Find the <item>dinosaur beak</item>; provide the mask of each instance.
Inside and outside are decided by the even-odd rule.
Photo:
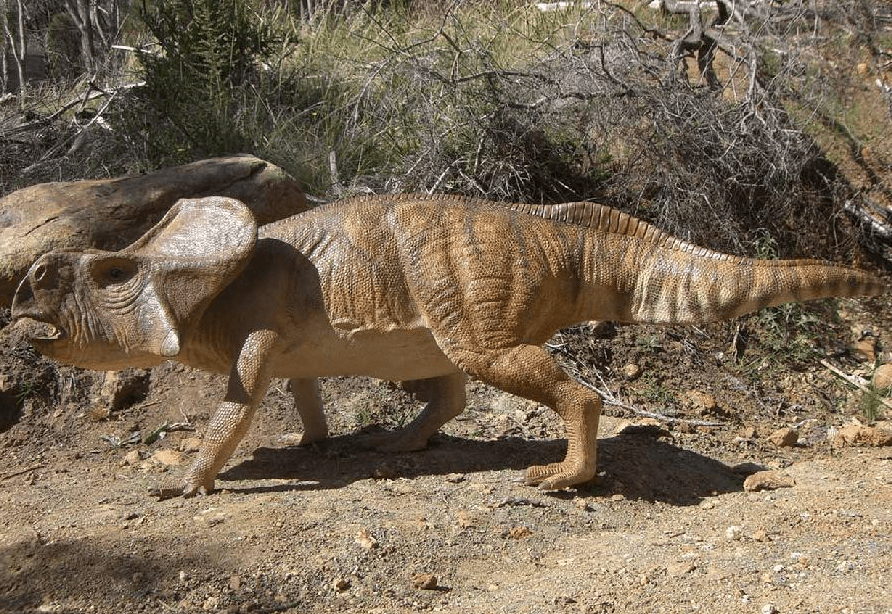
[[[37,349],[52,342],[60,340],[66,336],[64,330],[60,328],[55,319],[41,305],[35,294],[31,281],[34,269],[32,269],[19,286],[14,296],[11,313],[12,322],[18,322],[22,320],[30,320],[30,326],[26,329],[26,333]]]

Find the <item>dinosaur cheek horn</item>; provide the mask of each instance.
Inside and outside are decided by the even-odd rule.
[[[257,228],[253,216],[247,207],[235,199],[220,197],[208,197],[199,199],[183,199],[177,202],[159,222],[142,237],[119,253],[125,256],[136,258],[146,263],[150,271],[150,311],[158,312],[151,319],[164,320],[167,330],[158,344],[163,356],[179,353],[179,342],[170,333],[197,320],[207,306],[245,267],[253,255],[257,234]]]

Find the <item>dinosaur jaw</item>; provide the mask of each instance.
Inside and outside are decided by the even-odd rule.
[[[63,330],[53,323],[28,316],[16,318],[18,321],[25,320],[24,324],[27,328],[27,333],[30,340],[44,345],[55,341],[59,341],[64,339],[68,336]]]
[[[27,337],[32,346],[41,354],[52,358],[65,353],[63,348],[68,345],[69,337],[66,331],[46,317],[38,314],[22,313],[13,312],[13,322]]]
[[[21,328],[23,332],[37,351],[46,356],[52,357],[65,353],[64,348],[69,344],[70,336],[63,326],[59,325],[59,319],[52,314],[50,309],[45,308],[31,290],[30,285],[23,282],[14,298],[11,313],[12,322]]]

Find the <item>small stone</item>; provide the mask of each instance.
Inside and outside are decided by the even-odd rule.
[[[854,570],[855,566],[851,561],[844,560],[838,563],[836,567],[836,571],[843,573],[848,572]]]
[[[743,530],[741,526],[733,525],[726,528],[725,535],[728,540],[736,541],[741,539],[743,535]]]
[[[438,580],[435,575],[427,573],[422,573],[413,575],[412,580],[413,585],[416,589],[425,590],[435,590],[438,586]]]
[[[760,610],[761,614],[777,614],[779,611],[777,607],[773,604],[769,603],[763,606]]]
[[[751,538],[755,541],[761,542],[770,541],[767,533],[764,529],[760,528],[752,533]]]
[[[691,434],[696,432],[696,429],[694,425],[688,422],[679,422],[673,427],[677,432],[683,434]]]
[[[756,434],[756,429],[752,426],[745,426],[739,430],[739,435],[741,438],[749,440],[754,438]]]
[[[294,432],[290,432],[279,435],[276,439],[277,445],[284,447],[295,447],[300,446],[303,437],[303,433]]]
[[[713,395],[696,390],[688,390],[681,395],[682,401],[686,403],[690,406],[697,412],[702,415],[713,413],[717,408],[717,401]]]
[[[141,460],[140,454],[138,450],[132,450],[124,455],[122,463],[125,465],[134,466],[138,464]]]
[[[508,537],[512,539],[521,539],[530,536],[532,533],[530,529],[525,526],[519,525],[511,528],[508,532]]]
[[[693,572],[696,568],[696,564],[689,561],[685,561],[677,563],[671,564],[667,567],[667,574],[672,577],[680,577]]]
[[[872,335],[866,335],[854,342],[851,347],[851,351],[854,357],[864,362],[872,363],[876,360],[875,339]]]
[[[195,520],[206,524],[210,527],[215,526],[221,524],[225,521],[225,516],[221,515],[212,515],[210,516],[196,516],[192,518]]]
[[[177,466],[182,464],[185,459],[184,454],[176,450],[168,449],[161,449],[154,453],[151,458],[156,463],[165,466]]]
[[[355,543],[366,549],[372,549],[378,547],[379,543],[371,534],[368,529],[362,527],[355,537]]]
[[[810,561],[809,557],[801,553],[792,553],[796,556],[791,555],[795,560],[797,569],[804,569],[808,568]]]
[[[777,430],[770,434],[768,438],[770,442],[779,447],[791,447],[795,446],[798,440],[798,433],[796,429],[786,427]]]
[[[97,422],[103,421],[109,418],[111,414],[111,411],[109,407],[100,401],[100,402],[89,409],[88,414],[91,419]]]
[[[845,445],[854,446],[870,446],[879,447],[892,445],[892,432],[877,428],[858,424],[852,424],[843,427],[838,430],[833,440],[833,444],[837,446]]]
[[[144,399],[149,391],[150,373],[147,369],[130,368],[120,371],[107,372],[100,387],[99,396],[109,412],[119,411]]]
[[[792,478],[777,471],[759,471],[747,477],[744,481],[744,490],[748,492],[757,492],[767,490],[775,490],[794,486],[795,482]]]
[[[892,364],[884,364],[877,367],[877,368],[873,375],[873,382],[875,387],[881,389],[888,389],[892,388]]]
[[[241,578],[237,575],[232,575],[229,580],[229,588],[233,591],[238,591],[241,586]]]
[[[189,454],[190,453],[194,453],[199,451],[202,444],[202,439],[198,437],[190,437],[183,440],[180,444],[179,448],[181,452]]]
[[[350,583],[348,579],[344,578],[338,578],[333,581],[332,586],[337,592],[343,592],[350,588]]]
[[[635,380],[641,375],[642,371],[641,367],[638,364],[630,363],[624,366],[622,370],[624,376],[626,380],[631,381]]]
[[[459,510],[456,515],[458,525],[462,528],[467,528],[474,527],[476,523],[475,519],[470,513],[465,510]]]
[[[372,477],[377,480],[385,480],[394,479],[397,475],[396,470],[390,465],[386,463],[383,463],[374,469],[372,473]]]

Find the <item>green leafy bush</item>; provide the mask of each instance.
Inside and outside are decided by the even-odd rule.
[[[276,39],[263,20],[257,19],[247,0],[157,0],[151,5],[144,5],[140,15],[156,45],[141,50],[137,57],[144,75],[144,85],[133,90],[119,105],[116,117],[120,131],[137,144],[151,163],[158,165],[183,162],[205,157],[252,149],[250,108],[260,76],[258,66],[268,58]]]

